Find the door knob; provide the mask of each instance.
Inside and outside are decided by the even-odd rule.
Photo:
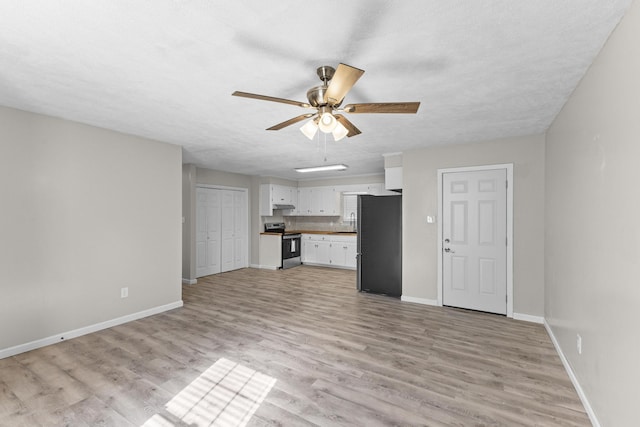
[[[444,251],[448,253],[455,253],[455,251],[454,251],[449,248],[444,248]]]

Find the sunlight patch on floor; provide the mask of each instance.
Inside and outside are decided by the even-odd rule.
[[[276,382],[276,379],[224,358],[216,362],[173,398],[165,407],[167,413],[156,414],[144,423],[142,427],[171,427],[183,425],[196,426],[217,426],[240,427],[246,425]]]

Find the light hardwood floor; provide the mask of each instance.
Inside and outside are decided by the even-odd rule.
[[[576,393],[543,327],[494,315],[407,303],[388,297],[358,293],[355,289],[355,272],[304,266],[282,271],[245,269],[199,279],[198,284],[183,287],[184,307],[0,361],[0,426],[68,425],[73,426],[159,426],[216,425],[283,426],[332,425],[365,426],[390,425],[415,426],[590,426]]]

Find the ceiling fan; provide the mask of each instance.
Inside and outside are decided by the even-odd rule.
[[[421,102],[368,103],[348,104],[340,108],[345,96],[365,71],[342,63],[335,69],[330,66],[322,66],[317,69],[317,75],[324,84],[307,90],[308,103],[244,92],[236,91],[231,95],[236,96],[295,105],[304,108],[317,110],[314,112],[306,113],[270,127],[266,130],[279,130],[304,120],[311,119],[300,130],[310,139],[313,139],[319,128],[323,133],[331,133],[336,141],[346,137],[350,137],[360,134],[360,130],[343,115],[338,113],[356,114],[361,113],[399,113],[416,114]]]

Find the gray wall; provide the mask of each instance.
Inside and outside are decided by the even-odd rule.
[[[181,151],[179,147],[67,121],[6,108],[0,106],[0,350],[42,339],[168,304],[179,303],[181,299],[180,269],[181,243],[180,237]],[[129,298],[120,299],[120,287],[129,287]]]
[[[638,426],[638,399],[640,339],[640,194],[638,188],[640,180],[640,18],[640,4],[635,1],[547,133],[546,158],[546,264],[545,317],[602,426]],[[579,355],[576,348],[576,334],[582,335],[583,353]]]
[[[514,313],[543,316],[544,310],[544,238],[544,136],[536,136],[512,138],[481,143],[444,146],[404,152],[403,157],[403,297],[437,300],[437,224],[427,224],[426,215],[437,215],[437,170],[445,168],[508,163],[514,163]]]

